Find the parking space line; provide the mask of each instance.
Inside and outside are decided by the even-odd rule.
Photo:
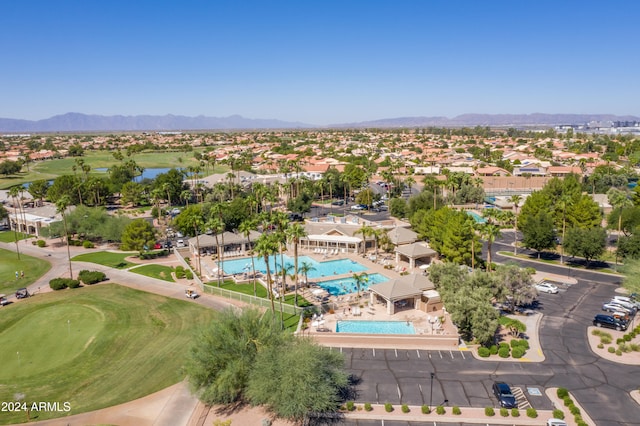
[[[420,351],[418,350],[416,350],[417,356],[419,358],[421,358],[420,353]]]
[[[375,354],[375,348],[372,348],[373,354],[374,359],[376,355]]]
[[[397,359],[398,355],[397,349],[394,349],[395,353],[395,356]]]
[[[439,353],[441,360],[443,357],[442,352],[440,351],[437,352]]]
[[[453,353],[450,349],[450,355],[453,360],[454,358]]]

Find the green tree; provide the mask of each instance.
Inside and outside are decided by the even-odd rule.
[[[253,255],[253,245],[251,241],[251,232],[256,230],[257,224],[255,219],[247,219],[240,224],[238,231],[244,235],[247,239],[247,244],[250,249],[249,254],[251,256],[252,274],[253,288],[254,296],[258,297],[257,296],[257,290],[256,286],[257,284],[255,266],[255,258]]]
[[[19,162],[10,160],[6,160],[1,162],[0,163],[0,174],[7,176],[16,174],[21,171],[21,166]]]
[[[336,412],[342,400],[341,396],[349,385],[348,376],[344,370],[344,356],[337,351],[331,351],[306,339],[289,340],[283,347],[270,346],[258,354],[254,368],[250,377],[247,392],[248,399],[254,404],[265,405],[278,416],[301,422],[309,413],[323,413]]]
[[[507,201],[513,204],[514,208],[514,218],[515,222],[514,229],[514,255],[517,255],[517,241],[518,219],[518,211],[519,205],[522,200],[522,195],[515,194],[509,197]]]
[[[533,284],[533,280],[530,271],[517,265],[500,265],[496,271],[496,278],[495,283],[497,287],[497,299],[502,302],[510,301],[512,307],[528,304],[535,300],[537,293]]]
[[[306,261],[302,261],[302,262],[299,268],[298,273],[302,273],[305,278],[305,283],[308,287],[309,286],[308,275],[308,273],[313,271],[317,269],[310,262]]]
[[[41,180],[36,180],[31,183],[28,188],[28,192],[31,194],[34,199],[38,199],[42,202],[47,195],[48,190],[50,185],[48,181],[43,179],[39,179]]]
[[[480,229],[480,233],[482,237],[487,241],[487,248],[488,246],[487,255],[487,271],[491,273],[491,250],[493,242],[502,235],[499,226],[488,221],[481,225]]]
[[[122,186],[121,193],[121,202],[124,206],[128,204],[134,207],[136,207],[140,205],[146,201],[144,195],[145,191],[145,187],[141,184],[135,181],[131,181],[126,183]]]
[[[246,399],[247,388],[251,375],[256,373],[256,359],[260,353],[271,347],[282,348],[285,343],[293,339],[292,335],[281,331],[273,316],[266,316],[254,309],[224,310],[208,327],[197,335],[185,364],[185,369],[189,382],[199,399],[207,404],[225,404]]]
[[[155,232],[153,226],[147,221],[143,219],[136,219],[127,225],[123,232],[121,239],[122,240],[121,249],[124,250],[134,250],[141,253],[146,250],[153,247],[155,240]]]
[[[369,282],[369,278],[368,274],[363,272],[364,273],[357,274],[353,274],[353,276],[352,277],[356,285],[357,291],[357,298],[359,301],[360,297],[360,294],[362,286]]]
[[[534,249],[538,252],[538,258],[540,258],[540,252],[543,250],[555,247],[556,241],[556,233],[555,233],[553,220],[549,214],[545,211],[539,211],[536,215],[530,218],[529,217],[523,225],[521,221],[521,230],[523,234],[523,246]]]
[[[567,252],[571,255],[584,257],[588,265],[592,260],[597,258],[603,254],[606,246],[606,231],[601,227],[595,227],[593,228],[571,228],[567,230],[566,238],[564,242]]]
[[[262,256],[266,265],[267,287],[271,304],[272,313],[275,314],[275,306],[273,288],[273,281],[269,265],[269,257],[278,253],[278,242],[273,234],[263,233],[258,239],[256,243],[255,250],[258,256]]]

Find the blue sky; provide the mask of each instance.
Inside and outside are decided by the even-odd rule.
[[[454,116],[466,113],[603,113],[640,115],[640,57],[638,53],[640,2],[626,1],[469,0],[342,1],[162,1],[22,0],[0,2],[0,117],[37,120],[68,112],[110,115],[201,115],[222,117],[237,114],[250,118],[274,118],[320,125],[409,116]]]

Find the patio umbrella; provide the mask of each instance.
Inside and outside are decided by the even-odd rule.
[[[324,290],[322,289],[315,289],[311,292],[316,296],[319,296],[323,294],[324,292]]]

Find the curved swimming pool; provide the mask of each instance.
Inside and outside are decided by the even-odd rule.
[[[305,261],[312,268],[307,274],[310,279],[314,279],[350,273],[356,273],[366,271],[367,267],[355,261],[348,259],[339,259],[322,262],[318,262],[308,256],[299,256],[298,261],[299,269]],[[239,258],[241,259],[226,260],[222,262],[222,268],[226,274],[239,274],[251,271],[252,265],[251,258]],[[269,257],[269,268],[272,274],[275,271],[281,271],[281,260],[279,255]],[[267,269],[263,257],[254,257],[255,270],[266,274]],[[291,268],[293,271],[294,258],[286,255],[283,255],[285,268]]]

